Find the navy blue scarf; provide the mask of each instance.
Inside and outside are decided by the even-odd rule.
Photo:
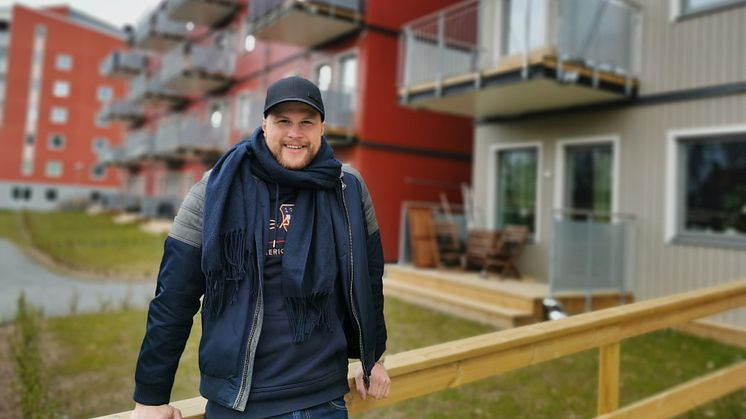
[[[318,153],[309,165],[301,170],[292,170],[282,167],[268,149],[260,127],[253,134],[250,140],[239,143],[222,156],[213,168],[206,187],[203,231],[202,268],[206,278],[206,290],[202,311],[209,317],[218,317],[229,300],[234,303],[240,283],[247,279],[253,295],[261,280],[252,265],[263,260],[265,240],[255,240],[256,229],[266,228],[260,203],[269,204],[267,189],[259,187],[256,177],[299,189],[294,207],[292,223],[287,234],[282,264],[282,292],[295,342],[304,341],[317,326],[329,327],[329,302],[337,275],[336,245],[332,228],[332,202],[335,198],[335,187],[341,174],[341,163],[335,159],[332,149],[323,137]],[[261,243],[262,248],[257,249],[257,243]]]

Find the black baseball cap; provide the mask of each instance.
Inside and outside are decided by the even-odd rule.
[[[314,108],[320,113],[322,122],[324,120],[325,112],[320,90],[315,84],[308,80],[297,76],[292,76],[281,79],[269,86],[265,99],[264,112],[265,119],[269,110],[274,106],[281,103],[291,101],[295,101],[304,103]]]

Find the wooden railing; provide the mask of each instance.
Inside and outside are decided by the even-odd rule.
[[[350,413],[358,413],[453,387],[484,378],[595,348],[600,349],[598,396],[598,413],[602,418],[644,417],[648,418],[667,417],[681,413],[746,386],[746,360],[620,409],[619,404],[619,380],[620,342],[631,337],[683,324],[692,320],[740,307],[746,306],[746,280],[579,315],[556,321],[540,323],[444,343],[388,356],[385,363],[392,380],[391,395],[385,400],[368,399],[363,401],[349,393],[346,397]],[[200,419],[204,416],[205,399],[199,397],[172,403],[182,411],[184,418]],[[359,366],[355,363],[350,366],[350,387],[354,388],[353,373]],[[121,418],[129,417],[129,411],[106,417]]]

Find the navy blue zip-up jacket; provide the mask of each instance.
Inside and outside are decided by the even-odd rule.
[[[168,404],[177,366],[205,290],[205,279],[201,267],[202,221],[206,183],[209,172],[189,192],[177,215],[165,244],[154,298],[150,303],[146,332],[136,367],[134,401],[146,405]],[[337,200],[332,204],[334,233],[337,242],[350,242],[349,249],[337,253],[349,322],[344,325],[349,358],[361,359],[366,380],[376,362],[385,350],[387,336],[383,313],[383,294],[382,290],[383,256],[379,230],[371,199],[361,176],[354,170],[344,166],[337,188]],[[254,356],[262,326],[263,310],[263,297],[261,286],[250,296],[248,287],[241,285],[234,302],[226,306],[218,318],[202,318],[202,334],[199,351],[199,365],[201,374],[200,393],[207,399],[226,407],[241,411],[245,410],[251,386]],[[263,199],[258,204],[265,213],[265,220],[269,218],[269,197],[266,185],[260,181]],[[264,249],[260,234],[255,234],[255,249]],[[262,278],[263,265],[252,266]]]

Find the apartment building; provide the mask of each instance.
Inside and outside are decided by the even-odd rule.
[[[117,189],[120,182],[118,171],[98,164],[98,153],[106,147],[119,145],[123,129],[98,118],[99,108],[113,97],[124,93],[125,85],[100,75],[98,62],[111,50],[123,45],[123,35],[118,29],[66,6],[34,9],[16,5],[0,9],[0,150],[0,208],[24,208],[41,210],[57,208],[61,203],[77,199],[92,200]]]
[[[557,289],[630,288],[638,301],[746,277],[746,31],[746,2],[719,0],[595,0],[469,0],[411,21],[402,29],[401,104],[474,119],[475,123],[472,175],[476,206],[484,216],[474,219],[478,226],[499,230],[508,224],[529,225],[533,238],[520,259],[521,270]],[[746,327],[746,311],[720,315],[721,320]]]
[[[471,172],[472,118],[439,114],[400,106],[396,93],[399,30],[404,22],[450,4],[454,1],[396,2],[389,0],[254,0],[248,3],[239,1],[167,0],[145,15],[129,32],[130,49],[113,52],[106,60],[108,74],[129,79],[129,90],[102,111],[106,118],[127,125],[126,144],[103,153],[101,162],[125,168],[124,191],[108,197],[112,206],[137,210],[148,216],[172,216],[186,192],[229,146],[250,135],[261,123],[265,89],[276,80],[294,74],[316,81],[321,89],[326,109],[325,134],[340,159],[362,172],[375,202],[387,261],[396,259],[401,206],[403,201],[437,201],[443,190],[451,201],[461,201],[460,183],[468,182]]]

